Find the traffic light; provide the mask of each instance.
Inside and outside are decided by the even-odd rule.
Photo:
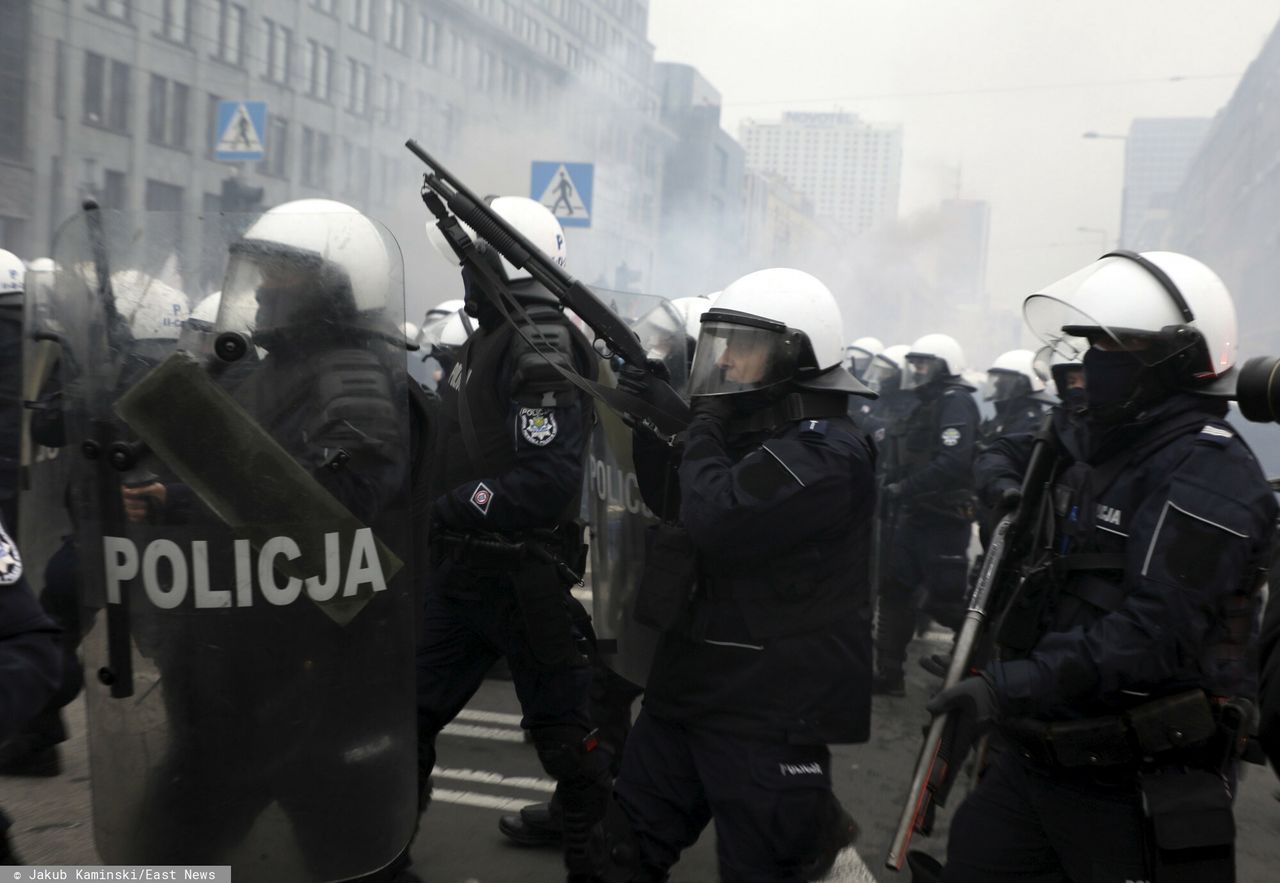
[[[225,213],[255,213],[260,211],[264,194],[264,188],[246,186],[239,178],[230,177],[223,179],[221,195],[221,210]]]

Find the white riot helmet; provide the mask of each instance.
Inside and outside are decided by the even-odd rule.
[[[715,305],[703,314],[689,385],[690,395],[723,395],[761,390],[789,382],[808,388],[874,396],[868,389],[842,369],[842,319],[835,298],[822,282],[805,272],[788,268],[772,268],[748,274],[725,288]]]
[[[1166,377],[1173,386],[1201,388],[1229,374],[1235,365],[1238,334],[1235,309],[1230,294],[1220,278],[1202,262],[1180,253],[1115,251],[1026,299],[1023,314],[1030,329],[1048,345],[1058,347],[1065,335],[1087,338],[1091,344],[1108,337],[1150,368],[1159,365],[1170,369]],[[1136,338],[1146,342],[1140,347],[1131,346]]]
[[[911,347],[905,344],[898,344],[886,348],[872,357],[862,379],[871,390],[882,395],[899,390],[906,357]]]
[[[987,382],[988,388],[984,400],[996,402],[1002,402],[1044,392],[1046,383],[1037,375],[1035,368],[1036,355],[1032,351],[1024,349],[1015,349],[1004,353],[997,357],[987,371]]]
[[[23,300],[23,295],[25,288],[25,276],[27,268],[23,261],[14,254],[4,249],[0,249],[0,307],[21,307]]]
[[[427,310],[425,315],[424,324],[426,319],[429,319],[443,315],[447,316],[464,308],[464,302],[462,299],[448,299]]]
[[[964,355],[959,343],[949,335],[938,333],[931,333],[918,338],[911,346],[905,357],[907,364],[902,381],[902,390],[917,389],[932,383],[961,375],[965,367]]]
[[[1089,347],[1088,341],[1082,338],[1064,337],[1052,345],[1047,344],[1035,352],[1033,368],[1037,376],[1045,385],[1046,391],[1069,404],[1078,404],[1078,394],[1073,394],[1070,390],[1083,390],[1084,383],[1083,354]]]
[[[684,319],[685,334],[696,342],[700,334],[702,314],[712,307],[712,301],[710,296],[696,296],[672,299],[671,303],[680,311]],[[717,297],[720,292],[716,292]]]
[[[492,210],[559,266],[564,267],[566,263],[566,243],[563,229],[552,212],[536,200],[515,196],[486,197]],[[517,269],[506,259],[493,250],[465,222],[462,227],[475,242],[482,255],[488,256],[505,280],[510,283],[532,280],[532,275],[525,269]],[[459,258],[434,221],[429,221],[426,228],[429,239],[438,252],[450,263],[456,266],[460,264]]]
[[[403,293],[402,265],[397,245],[381,226],[352,207],[336,201],[321,199],[302,199],[279,205],[259,217],[230,249],[230,258],[223,284],[218,329],[236,328],[245,313],[254,314],[254,335],[290,329],[350,328],[357,324],[399,336]],[[386,314],[390,304],[395,315]]]
[[[871,363],[873,357],[884,350],[884,344],[876,337],[865,336],[854,341],[845,348],[845,367],[861,379]]]
[[[420,334],[420,330],[418,326],[410,321],[407,320],[402,323],[402,329],[406,343],[416,345]]]
[[[460,307],[450,312],[433,314],[429,312],[420,331],[419,342],[423,349],[428,351],[437,347],[458,347],[465,343],[474,327]]]

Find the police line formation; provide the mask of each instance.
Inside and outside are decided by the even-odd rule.
[[[96,848],[106,864],[214,864],[278,849],[278,833],[254,823],[270,803],[281,807],[297,845],[273,880],[414,880],[408,848],[430,803],[437,737],[505,656],[531,743],[556,786],[553,799],[500,819],[507,838],[562,848],[569,881],[660,881],[714,819],[722,880],[821,880],[859,835],[854,813],[833,795],[829,745],[869,740],[872,693],[903,696],[907,643],[929,619],[955,634],[952,652],[921,660],[941,680],[920,715],[930,721],[886,864],[922,880],[1234,880],[1232,797],[1240,764],[1279,756],[1273,625],[1258,632],[1277,507],[1270,485],[1226,416],[1233,397],[1251,420],[1275,419],[1274,362],[1236,363],[1237,321],[1229,292],[1209,267],[1181,253],[1115,251],[1026,298],[1025,320],[1044,348],[1005,353],[989,367],[984,421],[959,342],[941,333],[892,347],[866,336],[847,346],[836,298],[819,279],[791,267],[754,271],[706,297],[675,300],[590,290],[567,273],[564,232],[548,209],[524,197],[480,198],[411,141],[423,162],[429,240],[460,270],[463,295],[407,323],[400,246],[376,220],[328,199],[293,201],[253,217],[205,216],[194,238],[169,216],[104,211],[90,203],[59,230],[52,257],[24,263],[0,251],[3,519],[0,541],[0,762],[7,773],[56,770],[62,707],[83,689],[87,697]],[[945,866],[907,846],[926,833],[966,762],[979,778],[952,818]],[[590,568],[593,612],[570,594]],[[969,562],[975,525],[984,551]]]

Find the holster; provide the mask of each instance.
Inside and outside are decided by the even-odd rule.
[[[647,527],[644,570],[635,597],[633,613],[636,620],[642,624],[661,631],[671,628],[688,609],[696,584],[696,552],[691,538],[685,528],[665,522]]]
[[[1235,828],[1230,790],[1223,775],[1216,771],[1172,766],[1140,774],[1140,785],[1148,821],[1152,883],[1231,883],[1235,880],[1234,851]]]

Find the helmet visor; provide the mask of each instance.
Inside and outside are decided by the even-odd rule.
[[[1007,401],[1029,395],[1031,391],[1030,380],[1018,372],[1001,369],[988,370],[985,395],[985,400],[995,402]]]
[[[767,388],[790,379],[795,375],[799,356],[800,336],[779,323],[741,324],[717,318],[703,322],[691,371],[689,390],[691,396],[723,395]]]
[[[901,385],[902,390],[911,390],[918,389],[936,381],[943,379],[947,374],[944,361],[936,356],[920,354],[907,354],[906,359],[906,369],[903,373]]]
[[[1172,326],[1160,329],[1132,328],[1109,324],[1074,305],[1067,299],[1048,294],[1033,294],[1023,304],[1024,320],[1030,330],[1056,353],[1068,361],[1078,361],[1083,355],[1083,351],[1076,352],[1080,339],[1084,340],[1086,347],[1097,346],[1129,352],[1147,367],[1152,367],[1193,346],[1203,346],[1203,338],[1191,326]]]
[[[864,348],[853,346],[848,346],[845,351],[846,366],[855,376],[866,382],[866,373],[873,362],[874,354]]]
[[[891,361],[878,355],[869,359],[869,364],[861,378],[864,383],[868,388],[877,393],[889,392],[898,388],[901,376],[901,369]]]
[[[677,355],[682,359],[687,358],[685,323],[675,307],[668,302],[664,301],[637,320],[632,327],[646,352],[648,358],[665,362]]]

